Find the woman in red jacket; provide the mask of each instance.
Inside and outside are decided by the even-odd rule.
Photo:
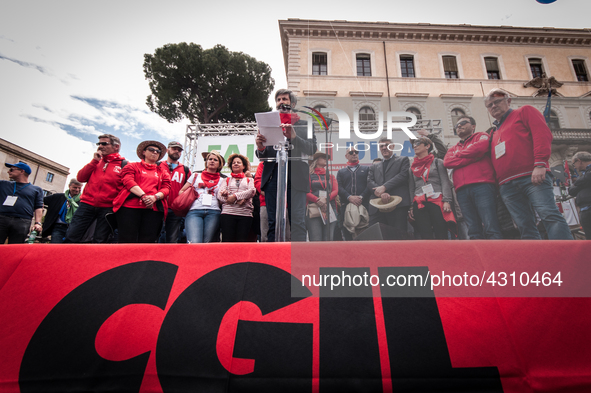
[[[166,148],[162,143],[155,141],[144,141],[137,146],[137,155],[142,161],[128,164],[122,169],[121,178],[123,186],[114,203],[114,211],[116,215],[119,231],[119,243],[155,243],[160,233],[163,221],[168,210],[167,199],[170,188],[170,174],[156,163],[165,156]]]
[[[313,157],[313,161],[310,165],[310,191],[307,195],[307,199],[308,207],[306,217],[306,223],[309,241],[332,241],[337,222],[337,213],[336,198],[338,194],[338,185],[336,179],[332,174],[330,177],[330,182],[327,182],[326,170],[327,160],[327,154],[318,151]],[[330,190],[330,198],[327,197]],[[329,227],[327,236],[327,224]]]

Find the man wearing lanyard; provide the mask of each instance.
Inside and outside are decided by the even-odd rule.
[[[0,206],[0,244],[4,244],[8,237],[8,244],[24,244],[31,227],[31,220],[35,215],[35,221],[34,230],[41,232],[42,228],[41,223],[43,208],[43,192],[40,187],[32,185],[28,182],[28,178],[31,173],[31,168],[25,163],[20,162],[16,164],[5,164],[9,169],[9,177],[11,181],[0,181],[0,200],[2,203]]]
[[[492,89],[485,98],[485,105],[491,115],[495,119],[491,145],[491,158],[502,198],[517,226],[523,239],[541,239],[536,223],[534,209],[540,217],[548,234],[549,239],[560,239],[569,240],[573,239],[566,221],[556,206],[551,176],[548,162],[551,152],[552,134],[540,112],[534,107],[527,105],[515,110],[510,109],[511,99],[506,92],[500,89]]]

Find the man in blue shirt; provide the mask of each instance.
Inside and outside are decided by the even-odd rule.
[[[5,166],[9,168],[8,173],[11,181],[0,181],[0,244],[4,244],[8,238],[8,244],[23,244],[29,233],[33,216],[35,216],[35,221],[34,230],[41,232],[42,228],[41,223],[43,208],[43,192],[41,188],[33,185],[28,182],[28,178],[31,173],[31,168],[25,163],[20,162],[16,164],[10,164],[6,163]]]

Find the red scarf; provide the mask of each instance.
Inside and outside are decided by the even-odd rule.
[[[245,175],[246,174],[242,173],[237,174],[232,172],[231,174],[232,178],[236,178],[241,179],[245,177]]]
[[[220,174],[219,172],[213,173],[211,173],[206,170],[204,170],[201,174],[201,179],[203,182],[198,183],[198,188],[206,188],[215,187],[218,183],[220,178]]]
[[[429,170],[435,158],[433,154],[428,154],[426,157],[420,158],[415,157],[415,158],[411,166],[411,169],[414,175],[414,176],[423,178],[424,182],[426,183],[428,179],[429,175]],[[426,176],[425,174],[426,171]]]
[[[147,163],[143,160],[141,160],[141,164],[147,169],[149,170],[153,170],[157,168],[158,165],[156,164],[151,164]]]
[[[281,124],[296,124],[300,119],[299,115],[296,113],[285,113],[281,112],[280,114]]]
[[[124,160],[124,157],[122,156],[118,153],[113,153],[108,155],[102,156],[102,158],[105,162],[109,163],[114,160]]]
[[[318,175],[325,175],[326,173],[326,172],[325,168],[316,167],[314,170],[314,173]]]
[[[347,165],[351,167],[357,166],[359,163],[359,161],[352,163],[351,162],[347,162]]]

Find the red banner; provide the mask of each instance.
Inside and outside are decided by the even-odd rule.
[[[587,336],[591,326],[591,298],[585,297],[439,297],[431,284],[402,289],[401,277],[421,276],[427,270],[432,274],[447,267],[425,255],[449,256],[462,267],[476,260],[480,266],[494,266],[495,253],[481,251],[494,244],[504,254],[524,256],[529,246],[546,255],[560,254],[563,286],[576,276],[577,262],[591,251],[586,242],[480,242],[490,244],[475,248],[474,242],[403,242],[296,244],[122,245],[38,245],[4,246],[0,274],[0,392],[130,391],[145,392],[206,391],[210,392],[277,391],[309,392],[384,391],[591,392],[591,341]],[[318,282],[302,285],[302,276],[291,271],[293,252],[309,255],[309,265],[316,264],[326,276],[352,277],[352,286],[320,286]],[[376,273],[373,267],[355,267],[345,259],[359,254],[382,261]],[[355,284],[355,276],[368,276],[369,284]],[[528,267],[527,285],[532,285],[533,273]],[[407,259],[413,249],[420,261]],[[384,281],[374,286],[372,275]],[[387,283],[385,273],[397,278]],[[540,274],[538,286],[546,283]]]

